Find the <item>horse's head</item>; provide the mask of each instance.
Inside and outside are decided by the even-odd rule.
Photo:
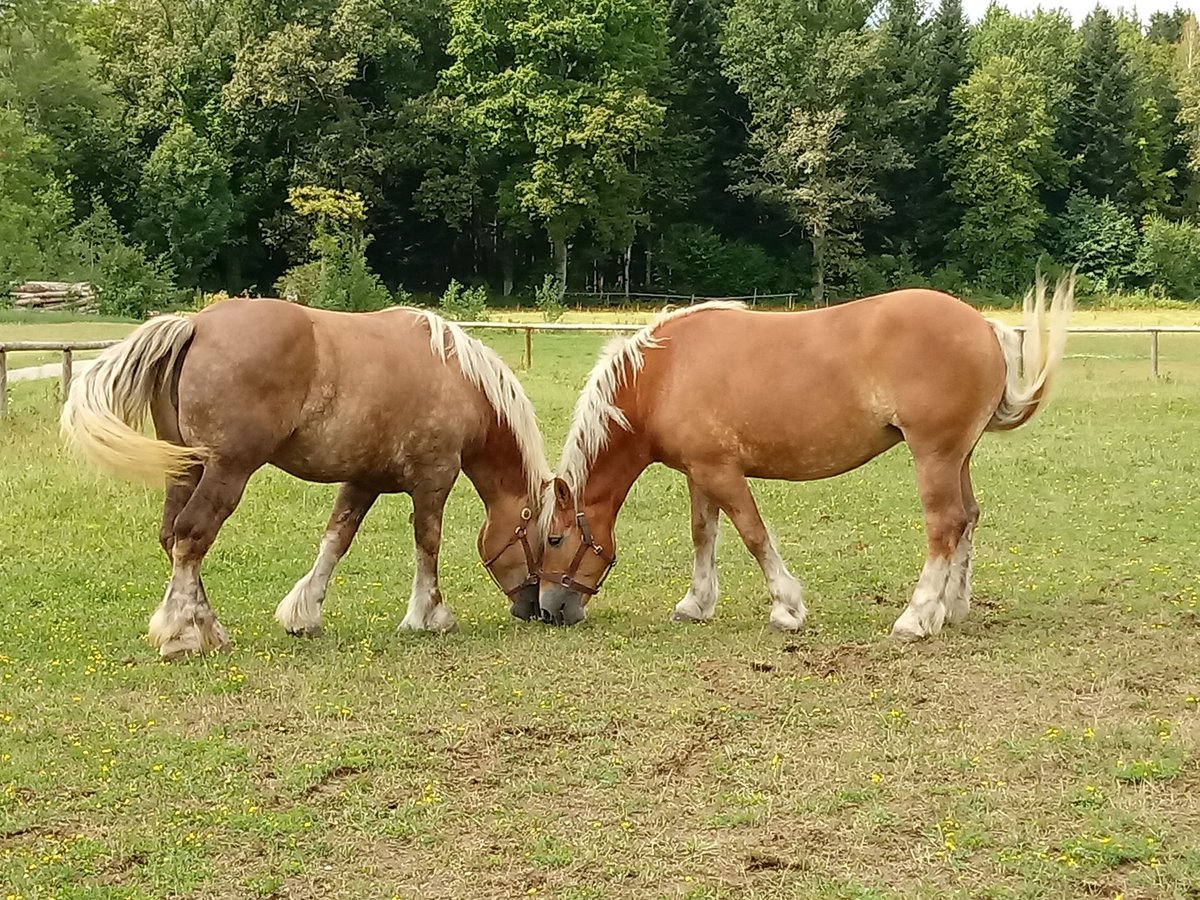
[[[569,486],[561,479],[555,479],[552,515],[546,536],[546,544],[541,562],[539,602],[543,619],[554,624],[573,625],[585,618],[585,605],[598,591],[616,562],[615,547],[612,534],[614,517],[613,513],[583,509]]]
[[[516,618],[527,619],[538,617],[538,574],[542,543],[536,527],[535,506],[525,500],[489,505],[487,516],[478,536],[478,550],[485,567],[498,587],[510,600],[510,612]]]

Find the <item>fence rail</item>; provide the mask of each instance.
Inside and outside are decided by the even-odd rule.
[[[60,387],[60,397],[65,397],[72,381],[75,352],[102,350],[117,344],[119,340],[95,340],[91,341],[0,341],[0,417],[4,417],[8,410],[8,352],[43,351],[62,353]],[[457,323],[464,328],[474,330],[500,330],[524,332],[524,351],[522,364],[525,369],[532,368],[532,337],[534,332],[553,333],[585,332],[606,334],[637,332],[644,325],[625,323],[534,323],[485,321]],[[1151,326],[1074,326],[1069,328],[1070,334],[1147,334],[1150,340],[1150,360],[1152,377],[1160,377],[1159,334],[1200,333],[1200,326],[1155,325]],[[1024,329],[1019,326],[1013,326],[1023,337]]]

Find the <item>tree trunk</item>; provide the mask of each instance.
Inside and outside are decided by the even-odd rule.
[[[631,291],[630,278],[631,262],[633,243],[632,238],[624,254],[624,294],[628,300]]]
[[[568,265],[568,249],[565,237],[555,237],[553,240],[554,254],[556,265],[556,276],[558,280],[560,295],[565,294],[567,281]]]
[[[814,258],[814,273],[813,296],[814,303],[818,305],[825,305],[825,268],[826,262],[825,258],[826,240],[824,234],[814,234],[811,239]]]
[[[515,257],[516,248],[512,239],[506,233],[500,241],[499,252],[501,256],[501,262],[503,286],[503,296],[507,297],[511,295],[514,283]]]

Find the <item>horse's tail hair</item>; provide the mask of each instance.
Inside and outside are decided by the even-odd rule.
[[[1039,274],[1032,289],[1025,295],[1023,305],[1023,340],[1016,330],[994,320],[990,321],[1004,354],[1006,365],[1006,381],[1003,395],[987,427],[987,431],[1008,431],[1023,425],[1040,409],[1047,399],[1051,377],[1063,359],[1074,298],[1075,275],[1073,271],[1060,277],[1047,310],[1045,278]]]
[[[193,337],[193,319],[177,315],[163,315],[146,322],[124,340],[105,351],[73,384],[60,418],[61,433],[69,447],[93,465],[116,476],[136,481],[161,482],[162,477],[181,475],[206,457],[204,448],[187,447],[149,437],[143,431],[145,416],[160,391],[167,389],[175,367]]]

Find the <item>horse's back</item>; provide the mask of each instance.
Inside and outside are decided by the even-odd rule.
[[[665,321],[656,333],[662,340],[659,348],[648,350],[637,393],[662,454],[681,458],[709,442],[717,455],[744,455],[748,472],[766,477],[806,478],[827,476],[851,469],[894,445],[908,431],[936,432],[970,419],[965,428],[982,430],[1003,388],[1006,363],[990,324],[975,310],[950,295],[924,290],[906,290],[875,296],[824,309],[795,313],[712,308]]]
[[[186,441],[277,467],[312,481],[342,481],[364,478],[400,488],[429,457],[441,457],[479,423],[474,392],[431,352],[428,325],[418,316],[402,308],[363,314],[316,310],[283,301],[235,299],[216,304],[195,317],[195,333],[179,374],[180,426]],[[446,420],[444,410],[451,405],[461,413]]]

